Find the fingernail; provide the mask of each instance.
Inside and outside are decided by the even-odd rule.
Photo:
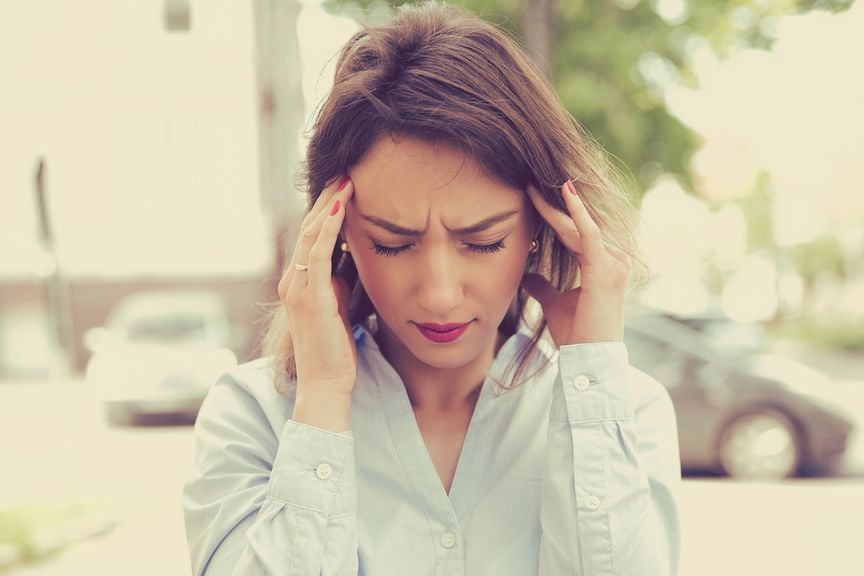
[[[333,205],[330,212],[330,216],[331,216],[335,215],[338,211],[340,207],[340,201],[336,200]]]
[[[345,175],[342,180],[337,189],[337,192],[342,190],[347,184],[349,181],[349,177]]]
[[[571,180],[568,180],[567,182],[567,186],[572,195],[576,195],[576,191],[574,186]]]

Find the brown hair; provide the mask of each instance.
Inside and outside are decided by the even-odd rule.
[[[463,9],[431,2],[400,7],[389,23],[360,30],[345,45],[338,58],[333,89],[317,111],[304,167],[310,208],[325,187],[358,163],[381,136],[410,137],[450,145],[473,157],[492,176],[523,191],[532,182],[551,205],[567,214],[559,187],[571,178],[607,242],[625,251],[642,270],[647,270],[637,250],[636,212],[616,180],[616,174],[602,152],[564,108],[553,89],[516,42],[504,32]],[[529,255],[525,271],[542,273],[559,291],[578,286],[579,274],[576,259],[544,221],[536,237],[540,249]],[[262,346],[266,355],[273,355],[277,386],[284,377],[295,378],[293,347],[281,304],[272,310],[269,327]],[[351,326],[366,319],[375,311],[359,282],[353,260],[335,246],[333,272],[345,277],[352,292],[349,314]],[[547,326],[543,318],[509,367],[515,388]],[[509,337],[526,317],[527,293],[520,287],[499,329]]]

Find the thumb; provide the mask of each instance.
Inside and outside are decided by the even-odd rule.
[[[542,275],[533,273],[523,277],[521,285],[528,293],[532,297],[540,303],[541,307],[545,307],[546,305],[558,292]]]

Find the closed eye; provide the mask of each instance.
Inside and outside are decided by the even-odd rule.
[[[481,244],[461,243],[468,251],[476,253],[493,253],[502,250],[505,246],[503,240],[490,244]],[[395,256],[402,252],[409,249],[412,245],[411,244],[395,247],[384,246],[373,242],[373,248],[377,254],[385,256]]]
[[[373,247],[376,253],[380,255],[387,256],[395,256],[403,251],[408,249],[410,245],[395,247],[390,247],[384,246],[374,243]]]

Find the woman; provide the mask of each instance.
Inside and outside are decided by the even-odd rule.
[[[334,87],[318,114],[306,158],[310,209],[278,290],[281,301],[267,337],[267,355],[222,377],[207,397],[196,422],[196,466],[183,491],[187,534],[195,574],[538,575],[676,575],[679,549],[678,492],[680,473],[675,415],[668,394],[659,383],[629,365],[623,338],[623,301],[636,257],[631,207],[612,184],[602,161],[523,52],[502,31],[454,8],[425,4],[402,9],[389,24],[360,31],[347,43],[338,61]],[[543,311],[539,322],[531,312],[529,294]]]

